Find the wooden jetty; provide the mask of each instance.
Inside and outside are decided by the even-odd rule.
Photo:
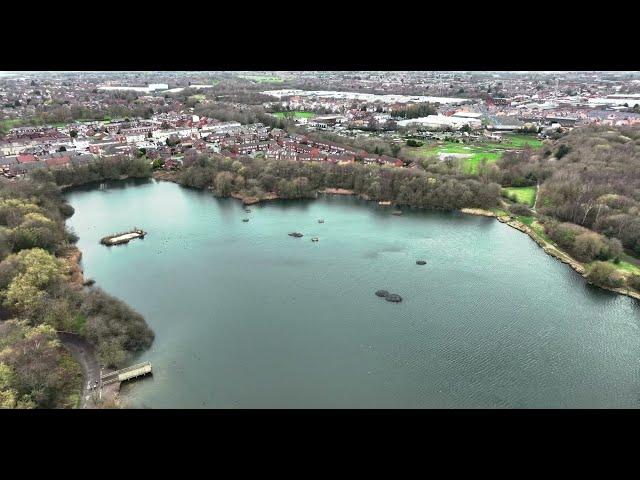
[[[106,385],[117,382],[122,382],[152,373],[152,366],[150,362],[144,362],[139,364],[138,364],[115,371],[101,376],[101,384]]]

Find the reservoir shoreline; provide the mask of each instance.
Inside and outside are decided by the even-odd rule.
[[[546,241],[538,235],[530,228],[526,225],[508,216],[500,216],[489,210],[477,208],[461,208],[460,212],[467,215],[491,217],[527,235],[548,255],[567,265],[583,277],[588,283],[597,287],[639,300],[640,300],[640,293],[632,291],[626,288],[617,288],[594,284],[587,279],[587,273],[585,267],[567,253]],[[281,199],[274,193],[269,193],[267,197],[262,198],[245,196],[240,193],[232,193],[231,197],[242,201],[245,205],[254,204]],[[363,194],[357,194],[352,190],[337,188],[326,188],[317,192],[318,194],[331,195],[339,195],[354,196],[363,200],[370,201],[369,197]],[[153,173],[152,177],[157,180],[168,181],[183,186],[176,180],[174,172],[162,172],[158,171]],[[419,210],[429,211],[424,209]]]
[[[251,211],[249,226],[241,221],[246,214],[241,202],[209,195],[206,191],[158,182],[129,182],[72,192],[66,197],[76,212],[68,221],[78,236],[85,276],[95,278],[102,288],[125,301],[147,318],[157,334],[155,348],[142,352],[135,362],[152,361],[156,374],[153,379],[122,387],[119,397],[123,406],[159,408],[360,408],[484,407],[635,406],[636,363],[640,337],[634,333],[638,303],[591,286],[556,262],[539,256],[539,247],[495,223],[454,212],[436,212],[410,208],[399,218],[354,196],[325,195],[317,202],[304,201],[269,202]],[[96,241],[107,231],[116,232],[141,221],[152,235],[144,242],[134,242],[117,249],[106,249]],[[401,303],[380,302],[372,293],[383,288],[402,295]],[[320,244],[291,240],[285,233],[296,230],[321,238]],[[122,269],[132,269],[136,276],[122,280]],[[418,258],[427,259],[427,267],[416,267]],[[166,216],[166,204],[173,205],[172,217]]]

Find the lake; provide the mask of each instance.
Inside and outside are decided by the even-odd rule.
[[[316,200],[280,201],[251,206],[248,214],[239,200],[214,198],[209,192],[186,189],[172,183],[152,180],[116,182],[75,189],[65,194],[76,213],[67,221],[80,238],[85,276],[144,315],[157,337],[152,347],[135,360],[153,362],[154,376],[122,386],[122,399],[133,407],[172,408],[422,408],[637,407],[640,402],[640,302],[589,285],[579,274],[544,253],[529,237],[490,218],[406,209],[403,216],[391,216],[392,209],[351,197],[325,196]],[[99,244],[100,237],[136,227],[148,231],[146,238],[110,248]],[[402,303],[391,303],[373,295],[378,288],[402,295]],[[304,233],[302,239],[287,236],[292,230]],[[418,258],[428,261],[424,266],[415,265]]]

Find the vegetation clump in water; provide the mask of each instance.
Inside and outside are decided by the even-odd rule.
[[[389,294],[390,293],[386,290],[379,290],[375,292],[375,295],[379,297],[387,297]]]
[[[137,238],[143,238],[147,233],[140,229],[136,228],[130,231],[104,237],[100,241],[101,244],[108,246],[123,244],[127,243],[131,240]]]
[[[422,260],[417,260],[416,263],[418,265],[425,265],[426,263],[426,261]]]
[[[402,297],[400,295],[396,294],[390,294],[385,297],[385,299],[386,301],[393,302],[397,303],[402,301]]]

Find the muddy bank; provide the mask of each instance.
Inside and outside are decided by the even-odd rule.
[[[76,246],[68,248],[64,255],[60,257],[68,264],[70,273],[69,280],[70,283],[77,286],[82,286],[84,282],[84,273],[81,265],[82,253]]]
[[[167,171],[157,170],[152,173],[152,178],[159,180],[169,181],[171,182],[178,183],[177,178],[177,173],[174,171]]]
[[[491,211],[477,208],[461,208],[460,212],[471,215],[479,216],[492,217],[496,217],[495,213]]]
[[[329,194],[342,195],[356,195],[356,194],[353,190],[338,188],[326,188],[322,190],[319,190],[319,193]]]
[[[265,201],[269,201],[276,200],[280,198],[276,193],[272,192],[267,193],[261,196],[252,196],[244,194],[240,192],[235,192],[231,194],[231,197],[242,201],[244,205],[250,205],[259,203]]]

